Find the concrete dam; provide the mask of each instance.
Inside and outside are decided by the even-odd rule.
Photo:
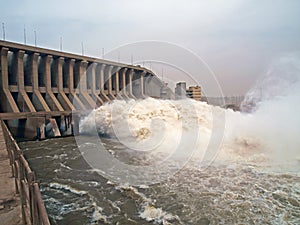
[[[4,41],[0,41],[0,49],[1,53],[0,62],[0,119],[5,121],[14,136],[18,137],[33,138],[37,137],[44,139],[47,135],[56,136],[78,134],[80,117],[88,114],[91,110],[115,99],[124,99],[124,100],[145,98],[146,96],[157,97],[161,97],[165,94],[166,86],[153,72],[140,66],[129,65],[106,60],[79,55],[69,53]]]

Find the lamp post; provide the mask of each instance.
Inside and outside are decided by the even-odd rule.
[[[82,57],[84,54],[84,47],[83,42],[81,42],[82,52]]]
[[[62,37],[60,37],[60,51],[62,51]]]
[[[35,48],[37,45],[37,39],[36,34],[36,30],[34,30],[34,38]]]
[[[3,35],[3,40],[5,40],[5,23],[3,21],[2,25]]]
[[[26,28],[24,24],[24,45],[26,45]]]

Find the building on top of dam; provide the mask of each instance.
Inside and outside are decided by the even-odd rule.
[[[201,96],[202,96],[201,92],[202,94],[201,87],[199,86],[190,86],[188,90],[186,92],[187,97],[194,99],[194,100],[201,101]]]
[[[201,91],[201,87],[199,86],[190,86],[187,90],[186,83],[187,82],[179,82],[176,84],[175,91],[175,98],[178,99],[182,99],[187,97],[199,101],[201,100],[202,93]]]

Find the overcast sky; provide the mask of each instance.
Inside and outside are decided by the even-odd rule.
[[[193,0],[93,0],[82,1],[77,0],[67,1],[58,0],[46,1],[33,1],[1,0],[0,21],[5,24],[6,40],[24,43],[24,24],[26,28],[27,44],[34,45],[34,29],[37,34],[37,46],[59,49],[61,36],[63,40],[63,50],[75,53],[81,54],[81,42],[83,42],[85,55],[101,57],[102,47],[107,52],[124,44],[147,40],[154,40],[174,43],[192,51],[202,58],[214,72],[223,90],[226,95],[244,94],[254,83],[258,77],[263,75],[268,69],[270,63],[281,55],[300,51],[300,1],[294,0],[214,0],[207,1]],[[163,76],[177,80],[173,75],[173,71],[166,68]],[[119,57],[120,61],[126,61],[131,53],[121,53]],[[160,75],[160,69],[156,72]]]

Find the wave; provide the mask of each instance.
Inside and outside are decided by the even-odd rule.
[[[57,182],[53,182],[49,184],[49,187],[52,188],[60,190],[63,190],[68,191],[74,194],[82,196],[83,195],[87,194],[87,192],[86,191],[78,190],[68,185],[64,184],[56,183]]]

